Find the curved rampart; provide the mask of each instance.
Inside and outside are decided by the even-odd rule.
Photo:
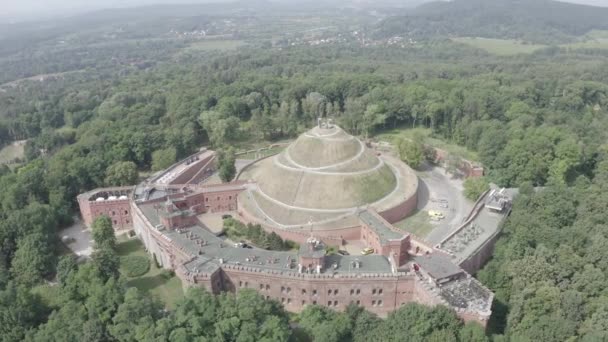
[[[379,212],[379,213],[384,219],[390,223],[394,223],[399,221],[411,215],[417,209],[418,195],[418,190],[413,195],[407,198],[399,204],[389,209]]]

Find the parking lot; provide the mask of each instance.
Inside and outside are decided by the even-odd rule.
[[[396,224],[399,227],[406,230],[413,230],[413,233],[433,244],[440,242],[446,236],[460,225],[473,207],[473,203],[465,198],[463,194],[463,180],[451,176],[442,168],[431,165],[425,165],[417,172],[419,179],[418,203],[417,207],[419,212],[415,215]],[[436,214],[434,219],[429,215],[429,211]],[[420,227],[425,229],[416,229]]]

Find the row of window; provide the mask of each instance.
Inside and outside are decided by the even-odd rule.
[[[116,211],[112,211],[111,214],[111,216],[116,216],[117,212],[116,214]],[[124,214],[127,215],[129,214],[128,210],[126,210],[125,209]]]
[[[383,301],[381,300],[372,300],[372,306],[376,307],[377,306],[381,306],[379,307],[383,306]]]
[[[383,295],[383,288],[373,288],[372,291],[372,295]],[[259,283],[259,290],[270,290],[270,284],[265,284]],[[281,293],[285,293],[288,294],[292,291],[291,287],[281,286]],[[328,289],[327,295],[339,295],[339,290],[337,289]],[[350,289],[350,295],[360,295],[361,291],[360,289]],[[248,287],[248,282],[239,281],[239,287]],[[306,295],[308,290],[305,289],[301,289],[301,294]],[[312,295],[315,296],[317,295],[317,289],[312,289]]]
[[[329,300],[327,303],[328,308],[329,307],[336,307],[340,304],[337,300],[331,301],[333,300]],[[375,301],[377,300],[372,300],[372,306],[377,307],[382,307],[383,305],[383,301],[381,300]],[[281,298],[281,302],[282,304],[286,304],[288,305],[292,303],[292,299],[283,297]],[[350,302],[352,303],[356,303],[354,304],[359,305],[361,304],[360,300],[353,301]],[[302,300],[301,303],[302,306],[306,305],[306,300]],[[271,297],[267,295],[265,299],[270,301]],[[310,302],[314,305],[316,305],[317,301]]]

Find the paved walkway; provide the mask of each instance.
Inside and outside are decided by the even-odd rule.
[[[65,245],[75,254],[80,257],[89,257],[92,252],[93,240],[91,235],[91,231],[87,228],[83,221],[76,219],[75,223],[71,226],[58,232],[59,238],[63,240],[65,236],[66,238],[73,240]]]

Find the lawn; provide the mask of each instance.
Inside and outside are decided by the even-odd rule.
[[[473,37],[459,37],[451,39],[456,42],[466,44],[486,51],[489,53],[501,56],[508,56],[520,54],[528,54],[548,46],[544,45],[538,44],[528,44],[521,41],[509,39],[497,39]]]
[[[174,309],[177,301],[183,297],[183,291],[180,279],[168,272],[158,268],[154,261],[144,249],[143,243],[136,239],[129,239],[125,236],[121,236],[118,241],[117,250],[119,256],[144,256],[150,259],[150,269],[147,273],[140,277],[128,278],[128,285],[135,287],[142,291],[156,296],[171,309]],[[121,273],[125,270],[121,268]]]
[[[479,160],[477,153],[459,145],[454,144],[432,137],[431,138],[432,129],[422,128],[412,128],[400,127],[398,128],[386,130],[381,133],[376,135],[376,139],[393,143],[397,137],[402,137],[408,139],[414,139],[414,137],[424,137],[424,143],[433,147],[445,150],[452,154],[457,155],[468,160],[475,161]]]
[[[427,211],[418,211],[413,215],[407,218],[392,225],[398,228],[405,231],[411,233],[420,238],[424,238],[432,231],[434,227],[429,218]]]

